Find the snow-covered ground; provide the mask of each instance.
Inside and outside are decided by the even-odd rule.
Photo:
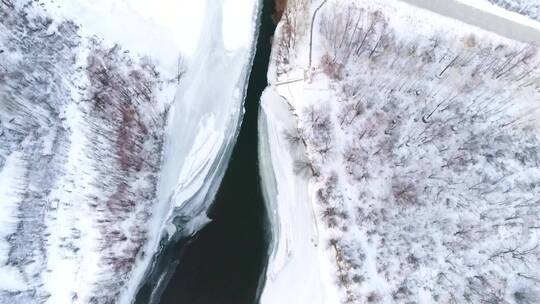
[[[4,0],[0,2],[0,205],[0,303],[131,303],[162,237],[192,233],[207,221],[204,214],[220,181],[241,121],[243,100],[254,50],[258,4],[256,0],[187,1],[183,0],[48,1]],[[183,216],[186,227],[176,227],[172,222],[176,216]]]
[[[292,0],[277,30],[269,76],[270,86],[263,97],[260,124],[261,170],[272,227],[272,250],[261,303],[540,303],[540,156],[540,83],[540,60],[537,48],[401,2],[388,0],[312,1]],[[311,38],[311,17],[316,12]]]
[[[477,2],[487,1],[493,4],[514,12],[524,15],[536,20],[540,21],[540,3],[536,0],[474,0]]]
[[[400,1],[411,4],[423,9],[426,9],[441,15],[459,20],[469,24],[498,34],[511,39],[529,43],[533,43],[540,44],[540,22],[523,15],[505,9],[496,5],[490,3],[485,0],[402,0]]]
[[[268,204],[268,211],[272,228],[272,243],[280,245],[273,247],[270,253],[271,262],[268,268],[265,287],[261,296],[261,303],[287,303],[291,301],[290,287],[298,286],[301,281],[301,288],[295,288],[294,303],[335,303],[337,298],[335,294],[329,294],[320,280],[326,278],[321,275],[320,266],[329,263],[319,251],[319,237],[316,218],[308,194],[307,180],[303,175],[298,176],[295,171],[295,160],[304,154],[303,147],[288,140],[287,134],[294,134],[296,127],[295,120],[290,113],[286,102],[270,87],[262,96],[260,118],[260,171],[263,175],[262,179],[265,183],[265,199]]]

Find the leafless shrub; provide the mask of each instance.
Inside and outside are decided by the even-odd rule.
[[[329,248],[333,248],[338,245],[338,244],[340,240],[336,238],[330,238],[328,241],[328,246]]]
[[[354,274],[352,277],[352,281],[357,284],[360,285],[366,280],[364,276],[362,275]]]
[[[540,303],[540,292],[537,290],[530,288],[523,288],[518,290],[513,293],[513,296],[517,304],[531,304]]]
[[[351,283],[350,279],[346,273],[342,273],[338,274],[338,285],[342,287],[345,287]]]
[[[520,260],[526,262],[528,259],[537,260],[540,258],[540,243],[538,243],[533,246],[520,246],[518,245],[502,250],[496,252],[489,257],[489,260],[493,260],[499,258],[511,258]]]
[[[505,287],[506,283],[497,282],[488,280],[484,275],[477,275],[475,276],[466,278],[467,285],[463,296],[467,300],[471,302],[488,303],[496,304],[501,303],[507,303],[504,299],[504,292],[505,288],[500,287]]]
[[[298,39],[303,33],[305,29],[305,20],[307,20],[307,14],[308,12],[306,0],[288,0],[286,3],[286,8],[282,14],[280,31],[278,32],[279,41],[276,42],[277,44],[276,58],[277,62],[277,70],[278,76],[290,70],[289,63]]]
[[[329,205],[329,202],[336,199],[336,195],[338,182],[338,178],[337,174],[331,174],[330,176],[326,177],[322,186],[316,191],[318,202],[324,205]]]
[[[304,133],[306,137],[306,142],[309,142],[322,157],[325,157],[330,150],[331,145],[332,141],[333,129],[332,121],[330,115],[322,109],[316,109],[313,107],[308,107],[305,111],[303,118],[307,126],[306,130]]]
[[[395,300],[404,301],[412,295],[412,293],[406,284],[401,284],[392,294],[393,299]]]
[[[289,144],[292,148],[295,148],[302,144],[303,144],[303,140],[299,133],[296,129],[292,130],[285,130],[283,133],[283,135],[285,139]]]
[[[367,303],[379,303],[381,300],[381,298],[379,294],[375,292],[370,292],[366,298]]]
[[[405,206],[408,205],[416,204],[418,200],[418,194],[415,185],[410,181],[402,181],[394,180],[392,183],[392,195],[395,202],[399,205]]]
[[[414,269],[418,268],[419,264],[420,261],[418,257],[417,257],[413,254],[409,254],[406,259],[407,263],[409,263]]]
[[[341,115],[340,124],[342,127],[351,125],[357,118],[365,112],[365,109],[362,102],[360,101],[356,101],[358,102],[348,103],[344,106]]]
[[[326,223],[329,228],[333,228],[337,227],[340,223],[349,218],[349,215],[344,211],[337,208],[339,207],[329,206],[324,209],[322,213],[322,217],[324,222]]]
[[[294,173],[300,176],[309,177],[317,176],[318,175],[317,171],[313,165],[312,162],[306,159],[300,159],[294,161],[293,168]]]
[[[393,41],[392,35],[386,30],[388,26],[387,22],[381,11],[376,11],[370,12],[353,4],[348,4],[345,9],[328,9],[324,12],[320,22],[321,32],[327,44],[328,53],[332,55],[331,66],[341,67],[346,66],[350,59],[365,54],[369,59],[374,60],[378,57],[380,53],[387,49]]]
[[[324,55],[323,55],[320,61],[320,67],[325,74],[329,77],[333,79],[341,79],[341,75],[343,68],[343,66],[339,63],[337,63],[328,53]]]

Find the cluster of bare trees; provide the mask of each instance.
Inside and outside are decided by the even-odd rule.
[[[307,106],[299,117],[302,130],[293,140],[306,144],[310,167],[314,168],[321,222],[334,233],[329,245],[336,258],[337,281],[344,291],[344,301],[366,301],[376,303],[390,298],[398,302],[415,301],[419,290],[429,293],[435,302],[446,303],[528,303],[540,293],[538,274],[530,269],[539,269],[540,253],[538,243],[540,219],[540,139],[538,135],[540,105],[536,102],[540,95],[540,63],[536,47],[517,43],[506,44],[473,36],[436,32],[409,38],[390,26],[383,12],[337,1],[331,1],[322,11],[317,37],[326,46],[319,67],[333,82],[334,99],[306,101]],[[387,282],[391,294],[382,294],[376,290],[365,292],[370,280],[361,251],[365,246],[372,247],[378,252],[374,262],[379,277]],[[367,240],[367,245],[358,241],[359,236],[351,231],[352,223]],[[419,267],[432,270],[434,277],[422,277]]]
[[[96,303],[106,302],[116,296],[129,275],[147,240],[147,222],[156,203],[157,180],[160,167],[166,111],[155,98],[161,80],[153,64],[144,58],[136,59],[116,46],[109,48],[103,47],[99,41],[92,41],[91,50],[87,59],[86,73],[89,80],[89,86],[86,92],[87,98],[83,106],[87,109],[85,119],[88,129],[88,136],[91,146],[85,147],[92,159],[99,159],[105,166],[94,164],[96,173],[92,185],[97,189],[101,189],[101,195],[94,197],[94,211],[102,217],[98,225],[102,236],[99,246],[104,254],[103,266],[110,269],[116,275],[101,283],[108,287],[96,290]]]
[[[71,84],[65,78],[65,73],[74,73],[76,68],[74,60],[76,48],[80,42],[76,25],[68,21],[53,24],[52,20],[15,7],[12,2],[3,0],[0,5],[0,171],[5,170],[3,160],[16,153],[20,173],[8,177],[15,186],[11,199],[17,201],[17,213],[9,214],[8,202],[4,200],[0,203],[6,216],[12,216],[14,232],[8,225],[1,228],[13,232],[3,240],[9,242],[9,248],[1,253],[6,258],[4,266],[11,267],[20,273],[22,277],[30,278],[25,290],[0,290],[0,302],[17,303],[45,302],[49,294],[40,288],[43,283],[41,275],[47,271],[47,247],[49,243],[46,221],[55,217],[54,209],[59,205],[51,201],[48,196],[63,173],[62,169],[67,157],[66,148],[69,143],[69,130],[64,126],[60,115],[64,107],[71,102]],[[74,240],[81,236],[77,230],[67,232],[66,238],[61,240],[61,248],[69,259],[80,250]]]
[[[326,46],[326,52],[321,61],[322,68],[325,73],[332,78],[339,79],[343,70],[344,66],[348,65],[348,61],[364,54],[370,58],[376,58],[391,42],[392,37],[387,30],[388,25],[381,11],[370,11],[352,2],[345,11],[328,9],[323,12],[319,20],[320,31]]]
[[[21,166],[26,166],[18,183],[20,187],[17,194],[20,199],[16,231],[7,239],[11,246],[6,263],[30,279],[25,291],[7,292],[0,290],[0,302],[27,303],[42,303],[49,297],[42,278],[55,270],[49,269],[48,258],[58,258],[79,262],[84,259],[83,245],[94,243],[104,256],[97,266],[101,280],[96,282],[93,303],[111,303],[116,301],[129,276],[137,258],[142,255],[142,248],[147,240],[147,224],[156,201],[157,176],[161,162],[162,141],[166,110],[156,99],[157,91],[164,82],[150,61],[143,58],[136,58],[118,46],[106,47],[96,40],[88,41],[81,39],[78,26],[71,21],[53,22],[30,0],[23,6],[5,8],[11,1],[2,1],[0,5],[0,152],[2,157],[18,152]],[[96,229],[98,237],[94,239],[91,231],[82,231],[82,222],[91,222],[89,229]],[[82,118],[72,125],[67,122],[68,107],[71,115]],[[74,129],[85,133],[80,138],[72,136]],[[90,215],[82,221],[76,217],[85,212]],[[50,257],[50,246],[55,246],[55,257]],[[75,173],[71,156],[77,163]],[[81,47],[88,47],[88,52],[81,52]],[[81,53],[89,54],[87,58],[80,58]],[[53,224],[62,221],[57,230]]]
[[[294,51],[297,45],[298,41],[305,34],[309,8],[307,0],[287,0],[287,6],[281,18],[280,26],[276,34],[277,39],[275,39],[276,45],[276,55],[274,59],[277,64],[277,72],[278,76],[287,72],[291,69],[289,65],[294,58]]]

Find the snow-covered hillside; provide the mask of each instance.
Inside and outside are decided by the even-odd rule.
[[[269,77],[271,83],[262,100],[261,125],[261,167],[272,227],[272,250],[261,303],[540,303],[540,108],[540,59],[537,47],[517,42],[400,2],[387,0],[315,1],[292,0],[278,28]]]
[[[540,21],[540,3],[535,0],[486,0],[491,3],[495,5],[500,6],[506,9],[520,14],[525,15],[533,19]]]
[[[243,98],[253,54],[258,2],[235,0],[182,1],[162,0],[149,2],[136,0],[95,1],[1,0],[0,5],[0,208],[0,303],[130,303],[160,243],[177,233],[189,234],[199,229],[206,221],[204,214],[220,181],[241,121]],[[177,216],[182,216],[181,226],[172,225]]]

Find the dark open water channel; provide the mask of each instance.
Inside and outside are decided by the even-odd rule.
[[[246,110],[240,133],[230,162],[214,204],[209,213],[212,222],[181,247],[179,265],[164,292],[160,304],[253,304],[258,302],[258,287],[267,262],[266,213],[259,182],[257,151],[257,142],[258,138],[257,121],[260,95],[268,83],[266,77],[271,49],[271,40],[275,27],[272,21],[273,0],[263,0],[260,31],[245,103]]]

